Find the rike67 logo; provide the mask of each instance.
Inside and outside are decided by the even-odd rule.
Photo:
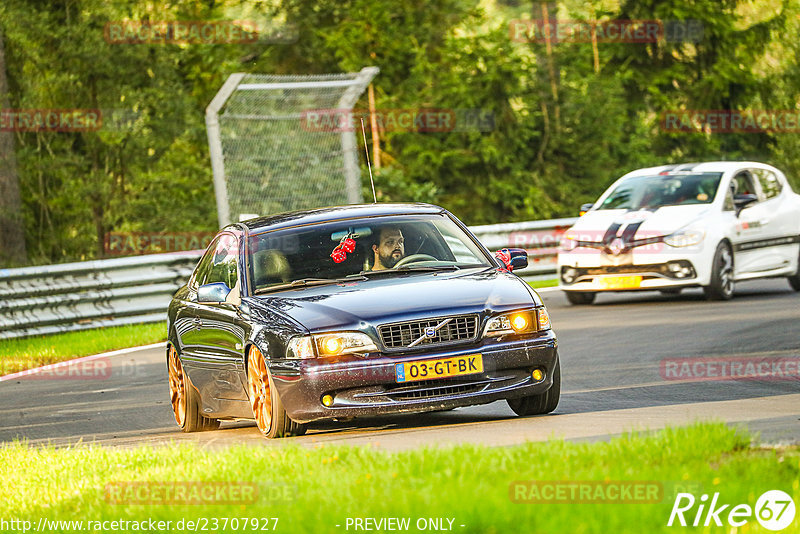
[[[741,527],[754,518],[760,523],[763,528],[774,531],[779,531],[785,529],[793,523],[796,511],[795,504],[790,495],[780,490],[771,490],[762,494],[757,500],[754,508],[747,504],[732,505],[722,501],[718,492],[713,494],[710,503],[708,494],[703,494],[698,500],[690,493],[677,493],[667,526],[723,526],[725,522],[732,527]]]

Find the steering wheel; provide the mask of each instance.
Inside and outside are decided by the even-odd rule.
[[[413,254],[399,260],[394,267],[396,268],[401,267],[409,263],[421,261],[439,261],[438,259],[429,255],[425,254]]]

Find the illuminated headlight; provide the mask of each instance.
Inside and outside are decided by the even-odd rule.
[[[378,349],[370,337],[360,332],[338,332],[336,333],[320,334],[295,338],[290,341],[287,347],[287,358],[296,359],[304,359],[315,358],[317,353],[321,357],[326,357],[357,353],[376,352]]]
[[[664,242],[671,247],[686,247],[699,244],[704,238],[705,232],[701,230],[681,230],[670,235],[664,238]]]
[[[545,330],[550,328],[549,316],[545,308],[543,307],[534,310],[515,312],[494,317],[489,320],[485,329],[484,336],[499,336],[511,334],[520,334],[534,332],[541,330]]]

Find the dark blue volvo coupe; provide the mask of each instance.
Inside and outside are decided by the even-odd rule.
[[[510,248],[493,257],[457,218],[441,207],[423,204],[372,204],[292,212],[233,224],[220,231],[203,255],[187,284],[177,291],[169,307],[167,361],[172,406],[177,424],[186,432],[218,428],[220,420],[255,419],[260,431],[269,438],[304,434],[307,422],[370,415],[433,411],[506,400],[517,415],[547,414],[556,408],[560,394],[560,369],[556,342],[547,311],[538,295],[510,270],[527,265],[526,252]]]

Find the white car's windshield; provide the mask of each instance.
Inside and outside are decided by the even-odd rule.
[[[620,209],[636,210],[641,209],[655,209],[665,206],[697,204],[707,204],[713,202],[723,173],[694,173],[692,174],[672,174],[632,177],[623,181],[605,198],[597,209],[601,210]]]
[[[336,221],[254,234],[249,238],[248,251],[251,277],[254,292],[263,292],[293,282],[304,285],[329,280],[336,280],[355,275],[392,270],[396,272],[415,269],[455,269],[492,266],[485,254],[454,221],[444,215],[405,215]]]

